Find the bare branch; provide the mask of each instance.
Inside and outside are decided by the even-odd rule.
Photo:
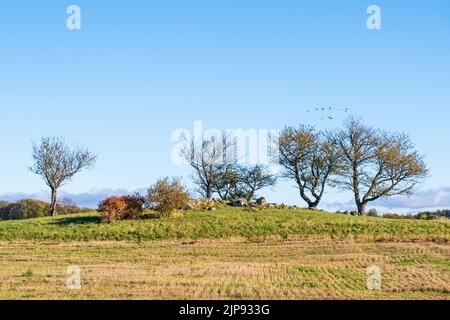
[[[61,186],[70,181],[72,177],[84,169],[89,169],[94,167],[96,162],[97,157],[84,148],[73,148],[69,146],[63,138],[49,137],[42,137],[40,144],[33,144],[33,152],[32,157],[34,161],[34,166],[30,167],[30,171],[41,176],[47,185],[51,190],[52,194],[51,209],[51,214],[56,216],[56,195],[57,191]]]

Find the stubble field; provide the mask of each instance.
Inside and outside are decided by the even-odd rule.
[[[434,242],[417,240],[391,241],[334,240],[323,238],[310,239],[278,239],[259,241],[249,241],[244,239],[192,241],[155,241],[133,242],[121,241],[99,242],[64,242],[0,241],[0,299],[7,299],[326,299],[450,299],[450,245],[446,242]],[[367,267],[378,266],[382,273],[382,290],[367,290]],[[80,290],[68,290],[67,285],[67,267],[80,266],[82,286]]]

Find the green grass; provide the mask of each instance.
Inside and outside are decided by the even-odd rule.
[[[270,240],[262,242],[250,242],[243,240],[213,240],[189,242],[175,241],[145,241],[138,244],[130,241],[74,242],[0,241],[0,299],[76,299],[200,299],[270,299],[431,299],[450,300],[449,245],[424,241],[404,242],[382,242],[327,239],[297,239],[293,240]],[[381,290],[372,291],[367,288],[367,267],[377,265],[382,273]],[[67,268],[74,265],[80,267],[82,289],[70,291],[67,286]]]
[[[356,238],[391,241],[398,238],[450,241],[450,222],[407,220],[392,220],[377,218],[348,216],[301,209],[280,209],[248,210],[223,206],[218,208],[216,212],[193,211],[186,212],[182,217],[159,219],[148,213],[144,219],[137,221],[126,221],[109,224],[101,224],[97,213],[75,215],[17,221],[0,221],[0,241],[22,240],[41,241],[125,241],[182,240],[219,239],[242,238],[252,240],[258,240],[268,238],[302,238],[319,237],[343,239],[351,237]]]
[[[450,223],[435,221],[401,220],[349,216],[299,209],[275,209],[251,210],[221,206],[215,212],[190,211],[179,217],[160,219],[149,211],[142,220],[101,224],[99,215],[95,213],[16,221],[0,221],[0,299],[450,299]],[[78,291],[67,290],[67,268],[74,264],[82,269],[82,289]],[[382,271],[382,291],[367,290],[367,267],[377,265]]]

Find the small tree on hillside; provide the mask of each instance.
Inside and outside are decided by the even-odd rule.
[[[427,176],[428,171],[422,155],[416,152],[409,136],[405,134],[390,134],[381,132],[363,124],[360,120],[350,118],[343,129],[335,134],[334,141],[342,155],[342,167],[340,183],[342,188],[353,192],[359,215],[364,214],[367,203],[383,198],[405,194],[409,195],[420,180]]]
[[[329,139],[322,133],[317,131],[312,127],[302,125],[297,128],[291,127],[287,127],[281,132],[277,142],[279,153],[278,163],[284,168],[282,176],[295,181],[300,193],[301,198],[307,203],[310,209],[315,209],[321,201],[330,177],[338,169],[339,153],[337,149]]]
[[[224,171],[220,171],[216,180],[214,190],[222,200],[235,200],[243,198],[249,201],[255,198],[257,192],[267,187],[271,187],[275,185],[277,181],[276,176],[271,173],[268,167],[262,165],[248,166],[242,166],[235,165],[224,168]]]
[[[228,172],[236,164],[232,156],[232,149],[234,145],[233,139],[224,133],[222,137],[213,137],[200,141],[188,141],[188,142],[181,152],[182,155],[194,170],[193,176],[193,180],[197,187],[197,190],[203,197],[212,199],[215,187],[217,186],[218,180],[224,172]]]
[[[254,166],[246,167],[242,167],[239,174],[238,179],[238,189],[241,193],[241,196],[249,201],[255,197],[257,192],[267,187],[271,187],[275,185],[277,181],[277,179],[270,171],[268,167],[261,165],[256,165]]]
[[[94,167],[97,157],[89,152],[87,149],[72,147],[62,138],[50,137],[42,137],[40,144],[33,144],[33,154],[34,166],[30,168],[30,171],[41,176],[46,184],[51,189],[51,194],[50,215],[57,216],[57,192],[59,188],[70,180],[75,175],[84,169],[89,169]]]
[[[236,191],[238,187],[240,176],[240,171],[237,165],[228,165],[230,166],[225,166],[220,170],[218,171],[217,176],[214,183],[214,192],[223,200],[234,200],[236,197]]]

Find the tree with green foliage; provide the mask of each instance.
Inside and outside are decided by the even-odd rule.
[[[267,166],[259,165],[253,166],[244,166],[240,168],[240,172],[238,178],[238,189],[241,193],[241,197],[249,201],[255,198],[257,192],[265,188],[269,187],[273,187],[277,182],[277,178],[272,174],[270,170]]]
[[[300,193],[301,198],[308,204],[309,209],[316,209],[321,201],[331,176],[337,170],[340,157],[338,150],[331,141],[324,133],[316,131],[314,127],[301,125],[297,128],[293,127],[287,127],[282,130],[276,141],[279,151],[278,159],[276,159],[283,169],[282,176],[295,181]]]
[[[244,198],[248,201],[250,201],[255,198],[257,192],[265,188],[274,186],[277,182],[277,177],[271,173],[270,169],[266,166],[258,164],[253,166],[237,165],[224,167],[224,170],[219,172],[216,180],[214,189],[221,199],[231,201]]]

